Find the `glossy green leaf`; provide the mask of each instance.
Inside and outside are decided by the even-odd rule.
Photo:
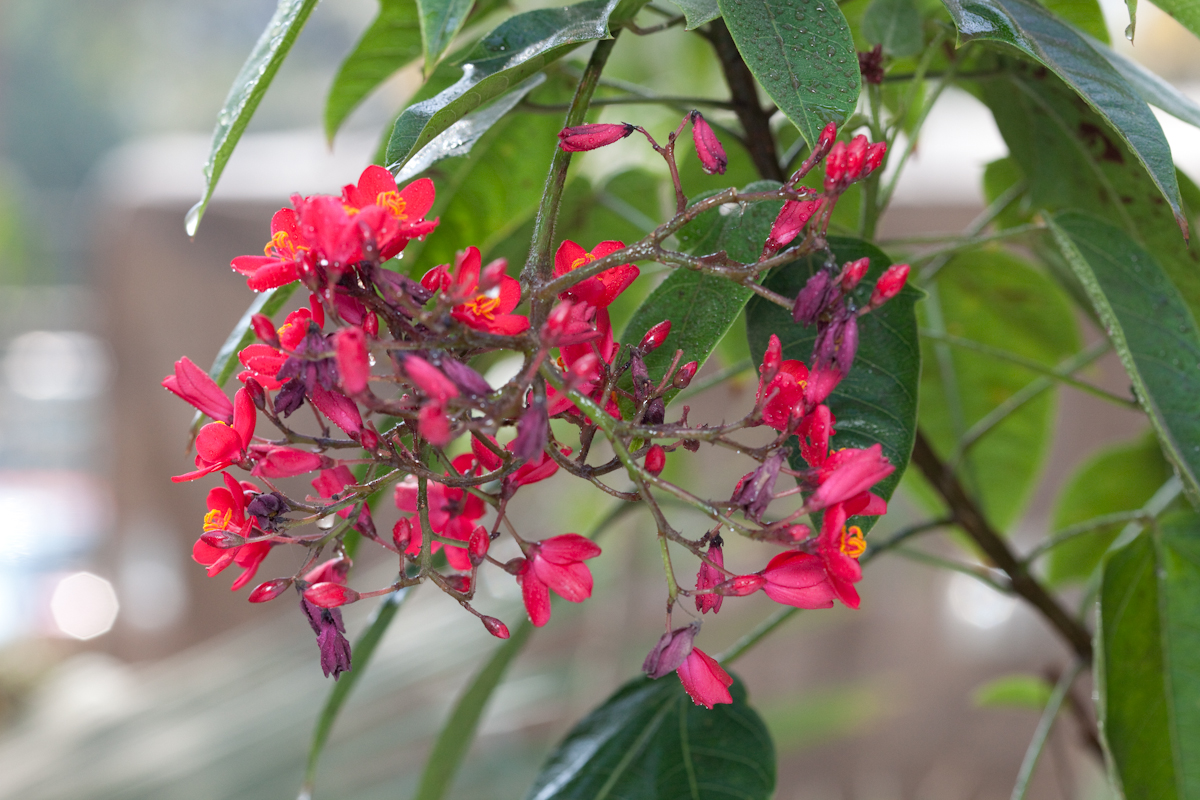
[[[651,294],[635,313],[619,339],[625,344],[636,345],[652,326],[664,320],[671,320],[671,331],[664,344],[647,355],[646,363],[652,378],[659,379],[669,367],[676,350],[683,350],[681,364],[694,360],[703,365],[736,320],[752,295],[752,291],[725,278],[680,268],[673,271]],[[705,254],[723,251],[738,261],[751,262],[758,258],[771,227],[782,206],[782,200],[745,205],[726,215],[715,209],[694,220],[678,236],[686,250],[694,254]],[[764,191],[778,188],[778,182],[762,181],[747,185],[743,191]]]
[[[367,627],[352,647],[352,669],[344,673],[335,681],[317,720],[308,756],[304,779],[305,789],[311,795],[319,760],[334,724],[344,704],[368,666],[375,650],[411,590],[406,587],[385,597],[376,610]]]
[[[1056,531],[1113,513],[1141,509],[1172,473],[1154,436],[1147,436],[1134,442],[1112,446],[1091,457],[1077,469],[1059,495],[1052,520],[1052,529]],[[1115,523],[1057,544],[1046,557],[1046,580],[1053,585],[1087,580],[1124,524]]]
[[[1100,3],[1096,0],[1043,0],[1042,5],[1059,17],[1088,35],[1106,44],[1110,41],[1107,24]]]
[[[717,705],[711,710],[693,704],[674,674],[655,681],[640,677],[626,684],[574,727],[550,756],[529,793],[528,800],[729,800],[769,800],[775,788],[775,752],[769,733],[757,713],[748,705],[744,686],[736,677],[730,690],[734,703]]]
[[[938,274],[935,299],[941,313],[938,325],[947,334],[1002,350],[1042,363],[1050,369],[1080,348],[1070,303],[1054,282],[1016,256],[996,249],[968,253],[951,260]],[[1039,376],[1019,365],[963,347],[923,340],[920,423],[935,450],[946,460],[954,455],[958,437]],[[1053,389],[1022,405],[974,444],[963,459],[963,480],[974,490],[989,520],[998,530],[1006,530],[1019,516],[1033,490],[1050,447],[1057,395]],[[933,300],[922,306],[922,324],[932,329],[935,318]]]
[[[673,0],[671,1],[683,11],[686,21],[686,30],[692,30],[721,16],[721,11],[716,0]]]
[[[389,169],[395,172],[435,137],[475,108],[507,92],[511,88],[585,42],[609,37],[608,20],[619,0],[585,0],[572,6],[534,10],[511,17],[483,38],[466,57],[461,79],[434,97],[408,107],[396,121],[387,147],[386,160]]]
[[[872,0],[865,13],[862,22],[862,32],[865,39],[871,44],[881,45],[885,53],[896,58],[904,58],[915,54],[921,50],[923,43],[923,36],[921,19],[915,0]]]
[[[1196,401],[1200,394],[1200,331],[1186,305],[1155,257],[1114,226],[1080,212],[1063,212],[1049,221],[1057,244],[1088,295],[1133,384],[1133,388],[1156,433],[1163,450],[1176,469],[1193,504],[1200,502],[1200,414],[1196,414]]]
[[[213,134],[210,155],[203,169],[205,187],[200,201],[189,210],[186,217],[185,226],[188,236],[194,236],[205,209],[227,162],[267,89],[318,0],[278,0],[277,8],[235,79],[219,114]]]
[[[1106,558],[1101,586],[1095,669],[1101,732],[1109,755],[1110,776],[1125,798],[1154,798],[1158,800],[1189,800],[1200,796],[1200,517],[1188,512],[1162,519],[1157,534],[1148,530]]]
[[[973,694],[973,703],[979,707],[995,707],[1022,708],[1040,711],[1044,708],[1050,697],[1053,688],[1043,677],[1027,674],[1014,674],[997,678],[977,688]]]
[[[395,72],[422,55],[420,21],[417,6],[412,0],[380,0],[379,14],[341,65],[327,96],[324,120],[326,136],[330,141],[350,113],[376,88]]]
[[[1193,0],[1158,0],[1153,4],[1174,18],[1195,35],[1200,37],[1200,4]],[[1131,19],[1136,6],[1131,4],[1136,0],[1126,0],[1130,3]]]
[[[420,16],[420,28],[424,52],[424,68],[427,75],[433,69],[462,27],[465,23],[475,0],[416,0]]]
[[[224,386],[238,366],[237,353],[256,338],[251,326],[252,316],[260,313],[270,317],[279,311],[299,286],[297,282],[289,284],[258,294],[233,328],[220,349],[209,372],[218,385]]]
[[[861,89],[861,76],[850,28],[838,4],[829,0],[718,0],[725,22],[746,64],[768,95],[801,133],[810,145],[814,145],[827,122],[840,124],[855,110]]]
[[[921,360],[914,306],[921,293],[908,286],[896,298],[859,320],[859,346],[853,368],[826,401],[837,422],[831,448],[865,448],[879,442],[886,457],[897,467],[894,473],[871,490],[888,500],[907,468],[915,438]],[[792,322],[790,311],[756,297],[749,302],[746,311],[748,335],[753,362],[760,363],[771,333],[780,336],[784,358],[810,363],[816,328],[807,328]],[[858,304],[864,305],[876,280],[891,262],[884,252],[861,240],[841,237],[828,237],[837,263],[870,256],[870,270],[854,293]],[[795,297],[824,259],[813,255],[774,271],[764,285],[785,297]],[[877,517],[860,517],[853,522],[867,532],[877,521]],[[797,451],[791,461],[793,468],[806,468]]]
[[[1089,37],[1085,37],[1097,52],[1109,61],[1144,101],[1163,110],[1184,121],[1196,126],[1200,126],[1200,105],[1165,80],[1135,61],[1117,52],[1110,47]]]
[[[480,721],[490,699],[499,685],[513,659],[521,652],[533,629],[532,623],[525,620],[513,631],[509,639],[503,642],[476,674],[459,699],[438,736],[427,762],[414,800],[442,800],[450,789],[454,778],[473,741]]]
[[[981,40],[998,42],[1014,47],[1044,65],[1066,82],[1080,97],[1106,121],[1142,164],[1174,212],[1177,223],[1186,235],[1187,227],[1170,150],[1160,125],[1147,105],[1119,72],[1085,40],[1080,33],[1031,0],[944,0],[958,28],[961,41]]]

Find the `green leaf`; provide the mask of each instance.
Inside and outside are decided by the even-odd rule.
[[[993,41],[1012,46],[1044,65],[1061,78],[1093,109],[1102,116],[1143,165],[1174,212],[1177,223],[1186,237],[1187,229],[1170,149],[1160,125],[1146,104],[1117,70],[1071,27],[1031,0],[944,0],[958,28],[961,41]]]
[[[908,465],[915,439],[921,360],[914,306],[921,293],[908,286],[896,298],[859,320],[859,346],[853,368],[826,401],[837,422],[831,448],[864,448],[880,442],[884,454],[896,468],[895,472],[871,490],[889,500]],[[757,297],[751,300],[746,309],[748,338],[754,363],[760,363],[771,334],[779,335],[784,357],[810,363],[816,330],[793,323],[790,311]],[[886,254],[870,244],[857,239],[831,236],[828,241],[838,264],[870,256],[870,270],[854,294],[859,305],[864,305],[876,280],[891,263]],[[786,297],[794,297],[825,260],[819,253],[774,271],[764,285]],[[876,523],[878,517],[859,517],[852,522],[866,532]],[[807,468],[796,449],[790,461],[793,469]]]
[[[380,12],[341,66],[329,91],[326,102],[324,123],[327,138],[331,140],[350,113],[377,87],[395,72],[421,55],[422,49],[420,22],[417,6],[412,0],[380,0]]]
[[[673,0],[671,1],[683,11],[686,21],[686,30],[692,30],[721,16],[721,11],[718,6],[717,0]]]
[[[1049,700],[1053,687],[1039,676],[1026,674],[1014,674],[1000,677],[977,688],[973,694],[973,703],[979,707],[995,707],[1024,708],[1041,711]]]
[[[746,64],[769,96],[812,146],[828,122],[840,124],[855,110],[861,89],[861,77],[850,28],[838,4],[829,0],[718,0],[725,22]]]
[[[236,354],[256,338],[251,326],[252,316],[260,313],[270,317],[277,313],[291,296],[300,284],[295,282],[258,294],[233,328],[220,349],[209,372],[218,385],[224,386],[238,366]]]
[[[1184,301],[1154,257],[1118,229],[1101,220],[1076,212],[1064,212],[1049,220],[1057,244],[1086,291],[1115,348],[1167,456],[1175,468],[1193,505],[1200,501],[1200,416],[1196,412],[1196,400],[1200,395],[1200,332]]]
[[[1056,284],[1018,257],[1000,250],[984,250],[958,256],[940,270],[930,303],[922,305],[922,324],[934,328],[935,311],[941,309],[937,325],[947,334],[1006,351],[1039,362],[1051,368],[1078,350],[1079,340],[1070,303]],[[920,423],[938,454],[947,459],[955,453],[958,437],[1039,376],[1025,367],[961,347],[925,340],[922,347],[924,369],[921,382]],[[1057,394],[1051,389],[1019,407],[973,445],[964,458],[963,478],[976,493],[989,520],[998,530],[1006,530],[1018,517],[1034,487],[1050,446]]]
[[[1052,530],[1059,530],[1113,513],[1142,508],[1172,473],[1154,436],[1146,436],[1134,442],[1115,445],[1096,454],[1078,468],[1059,495],[1053,517]],[[1069,582],[1082,582],[1091,575],[1123,525],[1116,523],[1055,545],[1046,559],[1046,580],[1053,585]]]
[[[871,44],[882,45],[884,53],[896,58],[902,58],[914,55],[923,48],[923,35],[921,19],[915,0],[872,0],[864,15],[862,23],[862,32],[865,39]]]
[[[769,800],[775,788],[775,752],[769,733],[757,713],[748,705],[744,686],[736,676],[730,690],[734,703],[717,705],[710,710],[693,704],[674,675],[654,681],[640,677],[628,683],[576,725],[550,756],[528,795],[529,800],[712,800]]]
[[[1200,4],[1193,0],[1158,0],[1153,4],[1174,18],[1195,35],[1200,37]],[[1133,24],[1136,5],[1134,0],[1126,0],[1130,4],[1131,20],[1131,25]]]
[[[1086,34],[1106,44],[1110,42],[1107,24],[1102,9],[1098,0],[1042,0],[1041,4],[1060,18]]]
[[[465,23],[475,0],[415,0],[420,12],[420,28],[424,51],[424,69],[426,74],[430,73]]]
[[[583,43],[609,37],[608,19],[619,0],[586,0],[574,5],[558,8],[540,9],[513,16],[484,37],[466,58],[461,79],[434,97],[410,106],[397,118],[386,152],[387,167],[395,172],[436,136],[474,109],[495,98]]]
[[[1112,64],[1144,101],[1159,108],[1188,123],[1200,127],[1200,105],[1166,81],[1137,62],[1117,52],[1110,47],[1089,37],[1085,37],[1095,50]]]
[[[1125,798],[1155,798],[1159,800],[1189,800],[1200,795],[1200,517],[1188,512],[1163,519],[1156,534],[1148,530],[1106,558],[1101,586],[1095,669],[1101,732],[1108,752],[1111,777]]]
[[[483,712],[514,658],[521,652],[533,629],[532,624],[526,620],[521,623],[506,641],[502,643],[474,677],[459,699],[438,736],[427,762],[414,800],[441,800],[450,789],[456,774],[473,741]]]
[[[652,326],[664,320],[671,320],[671,331],[664,344],[646,356],[646,364],[653,378],[658,379],[667,371],[677,349],[684,351],[680,364],[695,360],[702,366],[737,319],[753,292],[725,278],[681,268],[673,271],[651,294],[635,313],[619,339],[623,343],[635,346]],[[723,216],[717,208],[700,216],[681,231],[679,237],[685,249],[694,254],[707,254],[723,250],[734,260],[753,263],[760,255],[765,241],[782,205],[782,200],[740,206],[732,213]],[[748,185],[742,190],[748,192],[773,190],[780,186],[777,182],[759,181]]]
[[[204,167],[205,188],[201,200],[188,211],[184,226],[189,236],[195,236],[201,218],[224,168],[235,147],[267,89],[318,0],[279,0],[276,10],[235,79],[218,117],[213,134],[210,155]]]
[[[343,705],[366,670],[376,648],[404,601],[412,589],[405,587],[389,595],[380,603],[367,627],[354,644],[352,650],[353,663],[350,671],[344,673],[335,681],[314,728],[313,737],[308,756],[304,780],[305,788],[310,794],[315,780],[318,763],[330,733]]]

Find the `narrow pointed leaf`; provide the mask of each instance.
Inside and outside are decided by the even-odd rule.
[[[396,121],[386,152],[387,167],[395,172],[435,137],[471,111],[506,92],[512,87],[585,42],[609,37],[608,19],[619,0],[586,0],[571,6],[535,10],[514,16],[485,36],[466,58],[461,79],[437,95],[407,108]]]
[[[1195,35],[1200,37],[1200,4],[1192,0],[1160,0],[1153,4],[1174,18]],[[1127,0],[1130,9],[1131,25],[1133,24],[1136,7],[1136,0]]]
[[[1190,124],[1200,127],[1200,105],[1165,80],[1135,61],[1117,52],[1110,47],[1089,37],[1085,37],[1095,50],[1107,60],[1125,79],[1144,101]]]
[[[686,21],[685,30],[692,30],[721,16],[721,12],[716,0],[672,0],[673,3],[683,11]]]
[[[871,490],[885,498],[890,498],[907,467],[915,439],[921,362],[915,307],[920,292],[908,286],[901,293],[878,310],[859,319],[859,346],[852,370],[826,401],[837,422],[831,448],[865,448],[879,442],[886,457],[897,467],[894,473]],[[747,328],[752,358],[759,364],[771,334],[779,335],[785,359],[795,359],[810,364],[816,327],[806,328],[793,322],[789,311],[755,296],[746,308]],[[877,278],[891,262],[886,254],[862,240],[840,237],[828,237],[838,264],[867,256],[871,259],[869,272],[854,293],[860,306],[865,303]],[[813,255],[774,271],[764,285],[786,297],[795,297],[824,259]],[[867,532],[878,517],[859,517],[853,522]],[[807,468],[796,450],[792,457],[792,468]]]
[[[801,133],[810,146],[815,144],[823,128],[830,122],[841,124],[855,109],[861,89],[861,77],[850,27],[837,3],[830,0],[717,0],[726,24],[746,64],[769,96]]]
[[[1117,228],[1080,212],[1063,212],[1049,221],[1057,245],[1082,285],[1117,352],[1168,459],[1172,462],[1193,505],[1200,501],[1200,414],[1196,414],[1196,400],[1200,395],[1200,329],[1156,258]]]
[[[464,24],[471,10],[474,0],[417,0],[420,14],[420,27],[424,50],[425,72],[428,74],[440,59]]]
[[[528,800],[659,800],[666,798],[696,800],[766,800],[773,796],[776,776],[774,747],[764,722],[747,702],[745,687],[737,677],[730,689],[734,703],[717,705],[711,710],[694,705],[674,674],[655,681],[640,677],[628,683],[575,726],[549,757],[528,795]]]
[[[413,0],[380,0],[380,12],[340,68],[331,86],[326,102],[324,123],[327,138],[331,140],[350,113],[375,89],[398,70],[422,55],[422,44],[418,10]]]
[[[219,115],[213,134],[210,155],[204,167],[205,187],[200,201],[188,211],[185,224],[188,236],[194,236],[201,218],[224,168],[236,145],[296,38],[318,0],[279,0],[274,14],[236,77]]]
[[[479,670],[458,700],[437,739],[426,763],[414,800],[441,800],[450,789],[454,778],[473,741],[480,721],[490,699],[499,685],[513,659],[521,652],[533,629],[531,622],[523,621],[505,642],[500,644],[491,657]]]
[[[960,41],[984,40],[998,42],[1014,47],[1044,65],[1066,82],[1089,106],[1102,116],[1142,164],[1174,212],[1177,223],[1186,237],[1188,225],[1182,210],[1182,202],[1169,146],[1158,122],[1146,104],[1120,73],[1084,39],[1083,35],[1032,0],[943,0],[958,27]]]

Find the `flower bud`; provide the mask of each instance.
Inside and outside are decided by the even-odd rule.
[[[470,591],[471,585],[470,577],[465,575],[449,575],[444,578],[445,584],[450,590],[459,594],[466,594]]]
[[[266,404],[266,399],[265,392],[261,384],[254,377],[247,377],[244,383],[247,393],[254,405],[259,410],[265,410]]]
[[[440,367],[446,376],[461,390],[469,396],[485,396],[491,394],[493,389],[477,371],[465,364],[449,356],[443,356],[440,363]]]
[[[503,565],[503,569],[508,573],[513,575],[517,575],[521,573],[527,564],[527,559],[518,556],[517,558],[511,559]]]
[[[672,386],[677,389],[683,389],[689,386],[698,369],[698,361],[691,361],[679,368],[672,381]]]
[[[272,320],[267,316],[260,313],[255,313],[251,319],[251,325],[254,332],[258,339],[272,347],[279,348],[280,344],[276,328]]]
[[[857,315],[851,313],[842,313],[826,326],[820,328],[814,346],[813,356],[814,368],[834,366],[843,376],[848,374],[856,353],[858,342]]]
[[[645,457],[644,464],[646,471],[655,476],[659,475],[665,466],[665,462],[666,454],[661,445],[655,444],[648,451]]]
[[[699,112],[694,109],[689,115],[692,125],[693,140],[703,169],[707,174],[724,174],[728,162],[724,149],[710,126]]]
[[[839,141],[832,146],[826,158],[824,189],[828,192],[836,188],[838,184],[846,174],[846,162],[847,156],[845,143]]]
[[[723,555],[723,544],[721,539],[718,535],[710,544],[706,555],[709,562],[702,562],[697,574],[696,585],[696,590],[711,589],[722,582],[722,573],[718,567],[723,568],[724,564]],[[723,596],[715,593],[695,594],[695,603],[697,611],[718,613],[723,602]]]
[[[360,434],[360,442],[364,449],[372,453],[377,452],[380,441],[379,434],[369,427],[365,427]]]
[[[792,309],[793,321],[807,326],[812,325],[826,308],[832,298],[833,293],[833,283],[830,273],[824,269],[820,269],[808,279],[803,289],[799,292]]]
[[[821,205],[822,198],[808,200],[789,200],[785,202],[776,219],[765,243],[763,253],[764,257],[771,255],[789,244],[797,237]]]
[[[378,315],[373,312],[367,312],[363,318],[362,328],[365,333],[372,338],[378,338],[379,326]]]
[[[642,416],[642,424],[651,425],[661,425],[665,420],[665,401],[660,397],[655,397],[647,406]]]
[[[869,267],[870,257],[864,257],[855,261],[846,263],[839,278],[840,286],[843,293],[850,293],[865,275]]]
[[[490,634],[501,639],[506,639],[510,638],[510,632],[505,623],[495,617],[487,616],[482,616],[481,620]]]
[[[238,547],[244,544],[246,540],[242,537],[229,531],[221,530],[217,530],[204,533],[199,540],[211,547],[224,550]]]
[[[849,180],[856,180],[860,175],[866,162],[866,154],[868,141],[865,135],[859,134],[853,138],[846,150],[845,175]]]
[[[887,146],[886,142],[877,142],[868,146],[866,154],[866,173],[868,174],[880,168],[887,151]]]
[[[902,289],[907,279],[910,269],[909,264],[897,264],[888,268],[876,283],[868,306],[871,310],[877,308],[898,294]]]
[[[588,124],[565,128],[559,132],[560,148],[568,152],[577,152],[588,151],[614,143],[632,134],[636,127],[628,123],[614,124],[600,124]]]
[[[778,374],[782,361],[782,345],[777,335],[772,334],[765,349],[760,369],[760,381],[763,386],[768,385]]]
[[[392,533],[393,542],[399,552],[403,552],[407,550],[411,543],[412,539],[412,525],[410,519],[406,518],[401,518],[395,523]]]
[[[469,560],[472,566],[477,567],[484,561],[490,545],[490,537],[485,527],[478,525],[471,535],[468,544],[468,554]]]
[[[588,352],[579,357],[569,368],[565,377],[565,391],[571,391],[583,382],[597,378],[600,373],[600,360],[594,352]]]
[[[663,634],[644,660],[642,670],[650,678],[657,679],[674,672],[684,661],[692,651],[694,639],[699,630],[699,623],[694,623]]]
[[[739,597],[752,594],[762,588],[767,581],[762,575],[754,574],[737,576],[718,585],[713,590],[718,594],[725,596],[732,596]]]
[[[548,414],[545,402],[535,399],[524,412],[518,422],[518,431],[516,437],[509,448],[515,457],[528,461],[535,459],[542,453],[547,443],[549,431],[549,423]]]
[[[366,333],[359,327],[348,327],[338,331],[335,337],[335,349],[337,365],[343,388],[350,394],[356,394],[366,389],[370,373],[370,362],[366,344]]]
[[[670,332],[671,328],[671,324],[670,320],[665,320],[649,328],[638,346],[644,355],[656,349],[664,343]]]
[[[256,603],[262,603],[274,599],[284,592],[294,581],[290,578],[279,578],[259,584],[250,594],[248,598],[249,602]]]
[[[827,152],[832,146],[836,138],[837,132],[836,124],[830,121],[824,128],[821,133],[817,145],[817,150]]]
[[[323,608],[333,608],[357,601],[360,597],[357,592],[345,586],[331,582],[315,583],[303,592],[304,598],[314,605]]]

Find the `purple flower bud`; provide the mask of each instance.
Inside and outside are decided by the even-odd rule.
[[[728,163],[726,153],[711,127],[702,116],[699,111],[693,110],[689,115],[692,125],[693,140],[703,169],[709,174],[724,174]]]
[[[465,394],[476,397],[491,394],[493,389],[479,373],[472,368],[449,356],[443,356],[440,361],[440,367],[447,377]]]
[[[795,322],[808,326],[813,324],[829,303],[832,295],[836,293],[830,273],[826,269],[821,269],[808,279],[805,286],[799,293],[794,304],[792,316]]]
[[[783,451],[777,451],[757,469],[744,478],[731,499],[733,503],[741,507],[748,518],[759,520],[773,499],[773,490],[784,460]]]
[[[651,381],[648,370],[640,352],[634,351],[631,356],[630,367],[630,373],[632,378],[634,389],[635,398],[639,403],[645,398],[648,391],[651,387]]]
[[[301,406],[305,397],[305,383],[298,379],[287,380],[276,395],[274,404],[277,413],[287,417]]]
[[[317,638],[317,642],[321,655],[321,666],[326,677],[332,674],[335,680],[344,672],[351,670],[351,645],[344,635],[345,630],[340,611],[336,608],[321,608],[301,597],[301,606]]]
[[[632,134],[636,128],[629,123],[613,124],[596,123],[565,128],[559,132],[560,148],[568,152],[577,152],[588,151],[614,143]]]
[[[652,400],[647,406],[642,416],[642,423],[648,425],[662,425],[665,419],[665,401],[660,397]]]
[[[512,454],[518,458],[528,461],[535,459],[543,450],[547,441],[549,427],[548,414],[544,401],[535,399],[524,412],[518,423],[518,433],[511,446]]]
[[[693,649],[693,641],[699,630],[699,622],[664,633],[642,663],[642,670],[650,678],[657,679],[674,672],[686,659]]]
[[[814,343],[813,360],[814,368],[833,367],[844,376],[848,374],[856,354],[859,339],[856,314],[843,309],[830,323],[819,327],[818,335]]]

